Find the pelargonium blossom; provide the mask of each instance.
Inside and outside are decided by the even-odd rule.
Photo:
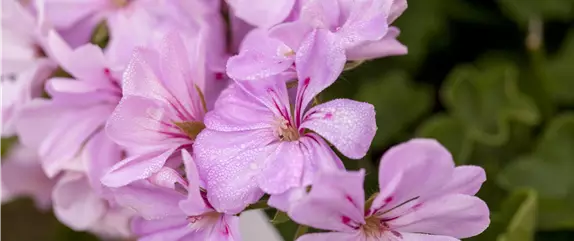
[[[205,178],[209,201],[220,208],[222,212],[235,213],[241,211],[245,206],[258,200],[264,192],[274,195],[284,193],[290,189],[310,184],[316,171],[323,170],[343,169],[343,164],[323,138],[332,144],[345,156],[356,159],[364,157],[376,132],[375,114],[373,106],[369,104],[345,99],[338,99],[313,106],[309,106],[317,94],[333,83],[341,72],[344,64],[344,58],[330,58],[343,50],[333,44],[334,38],[329,32],[315,31],[297,54],[296,61],[298,80],[296,98],[291,100],[288,93],[287,82],[283,75],[275,76],[257,81],[243,80],[235,80],[236,84],[225,90],[216,103],[214,110],[207,114],[205,120],[206,129],[199,134],[194,145],[194,153],[201,175]],[[292,112],[291,103],[295,104]]]
[[[379,176],[380,191],[369,206],[365,207],[365,195],[363,189],[364,171],[321,173],[313,185],[310,192],[291,206],[289,216],[296,222],[316,228],[330,230],[335,232],[305,234],[297,241],[339,240],[354,241],[395,240],[416,241],[420,240],[443,241],[453,241],[474,236],[485,230],[490,223],[488,206],[475,195],[486,178],[483,168],[473,166],[463,166],[455,167],[450,153],[436,141],[427,139],[415,139],[394,147],[385,153],[381,160]]]
[[[2,90],[2,127],[1,134],[3,137],[10,136],[15,134],[15,125],[21,108],[34,98],[39,97],[42,92],[44,83],[56,67],[55,63],[47,57],[44,50],[45,46],[45,36],[47,28],[42,18],[36,16],[25,6],[16,0],[4,0],[2,3],[2,59],[2,69],[0,87]],[[39,14],[43,11],[40,8]]]
[[[143,47],[137,48],[125,72],[122,85],[123,95],[121,101],[108,121],[106,128],[109,136],[117,143],[134,153],[121,162],[114,166],[102,180],[105,185],[112,187],[120,187],[135,181],[148,178],[163,167],[171,156],[181,148],[190,148],[196,136],[204,127],[203,120],[207,107],[202,88],[198,85],[204,82],[205,75],[204,68],[206,64],[205,55],[201,50],[203,40],[198,37],[193,43],[189,38],[186,47],[180,35],[174,32],[170,32],[158,43],[159,47]],[[176,167],[179,163],[167,163]]]
[[[241,240],[239,233],[239,217],[217,212],[205,197],[205,190],[200,187],[200,178],[195,165],[190,154],[184,149],[181,154],[185,168],[185,179],[177,171],[168,167],[163,168],[148,180],[142,180],[116,190],[116,199],[123,205],[135,210],[142,216],[132,219],[132,231],[138,236],[140,241],[162,240],[185,241],[202,240],[225,241],[237,241]]]
[[[332,44],[336,44],[345,50],[341,55],[347,60],[363,60],[396,55],[402,55],[407,53],[407,48],[395,39],[400,33],[398,28],[390,26],[402,13],[407,7],[407,0],[362,0],[358,1],[352,0],[311,0],[302,4],[300,15],[296,20],[279,24],[270,29],[258,29],[247,35],[242,45],[239,55],[232,57],[228,64],[228,73],[230,77],[241,79],[257,79],[284,72],[292,72],[296,69],[292,66],[295,60],[295,55],[299,50],[305,40],[313,32],[318,30],[330,32],[336,41]]]
[[[268,28],[294,17],[298,14],[297,10],[300,0],[276,0],[272,1],[264,0],[227,0],[227,2],[233,10],[235,16],[254,26],[264,28]]]
[[[49,79],[46,85],[46,91],[52,99],[34,99],[24,107],[16,125],[19,140],[25,145],[37,151],[44,172],[50,178],[58,178],[52,194],[54,211],[59,220],[76,230],[92,231],[114,237],[127,237],[129,233],[126,228],[122,229],[122,222],[127,223],[130,214],[114,207],[112,202],[107,200],[107,196],[99,180],[110,167],[121,160],[124,151],[109,139],[103,131],[105,123],[122,96],[119,80],[119,69],[114,64],[110,63],[100,48],[90,44],[74,49],[70,48],[53,30],[48,34],[47,47],[57,64],[74,78],[56,77]]]

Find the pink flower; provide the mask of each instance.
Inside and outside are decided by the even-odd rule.
[[[29,149],[18,144],[12,147],[3,160],[1,167],[2,203],[8,202],[19,197],[31,197],[35,202],[36,206],[40,209],[47,210],[51,205],[51,194],[55,181],[48,178],[44,173],[41,167],[39,158],[35,155],[34,150]]]
[[[55,59],[63,69],[72,75],[75,79],[69,78],[55,77],[49,80],[46,86],[46,92],[53,98],[49,99],[36,99],[29,103],[22,111],[17,127],[19,137],[23,144],[37,149],[42,161],[43,168],[49,177],[53,177],[64,169],[75,169],[78,164],[74,159],[81,149],[96,133],[101,131],[106,121],[119,101],[122,94],[118,81],[119,75],[115,67],[108,63],[100,48],[89,44],[73,50],[54,32],[50,32],[48,39],[49,49]]]
[[[137,211],[142,217],[132,220],[132,230],[138,236],[140,241],[163,240],[184,241],[203,240],[226,241],[240,241],[239,230],[239,217],[217,212],[205,198],[205,191],[200,188],[200,182],[197,170],[191,156],[186,150],[182,150],[182,155],[185,166],[186,180],[173,169],[166,167],[149,179],[151,182],[144,180],[116,189],[116,199],[123,205]]]
[[[328,233],[315,233],[302,236],[299,241],[316,240],[359,240],[364,241],[373,240],[407,240],[452,241],[474,236],[484,231],[490,223],[488,207],[483,201],[474,196],[486,178],[483,168],[472,166],[455,167],[450,153],[436,141],[425,139],[415,139],[394,147],[385,153],[381,160],[379,176],[380,192],[366,212],[365,207],[363,187],[364,171],[322,173],[313,184],[311,191],[304,197],[291,206],[289,214],[294,221],[316,228],[336,231]]]
[[[201,175],[205,178],[209,201],[225,213],[237,213],[249,204],[258,200],[264,192],[275,195],[280,194],[292,188],[310,184],[316,171],[339,169],[343,168],[342,163],[323,138],[327,139],[344,155],[357,160],[366,154],[376,130],[374,107],[370,104],[340,99],[310,107],[309,104],[317,94],[334,82],[342,70],[344,62],[344,58],[329,58],[338,55],[343,50],[336,47],[331,33],[323,31],[315,31],[302,46],[296,57],[298,84],[296,97],[290,101],[285,76],[274,76],[258,81],[236,80],[237,84],[230,87],[222,93],[213,110],[207,114],[205,121],[206,129],[199,134],[194,145],[194,153]],[[296,108],[291,112],[291,104]]]
[[[204,128],[203,120],[207,107],[202,90],[202,85],[205,80],[205,55],[202,51],[202,40],[196,38],[194,42],[187,41],[187,49],[178,33],[171,32],[160,42],[158,52],[153,48],[138,48],[126,70],[123,81],[123,96],[120,103],[109,120],[106,127],[108,135],[116,142],[136,154],[115,165],[101,181],[106,185],[112,187],[121,187],[134,181],[147,178],[162,168],[170,157],[180,148],[190,148],[197,134]],[[169,165],[178,165],[176,162]]]
[[[34,98],[41,95],[44,83],[48,77],[55,69],[56,64],[44,55],[44,25],[41,19],[37,18],[24,6],[15,0],[4,0],[2,3],[2,74],[0,85],[0,89],[2,89],[2,128],[1,132],[2,136],[10,136],[15,134],[15,125],[21,108]]]
[[[396,28],[388,26],[407,8],[406,0],[363,0],[359,1],[351,0],[312,0],[302,4],[299,18],[295,21],[282,23],[270,29],[258,29],[247,36],[242,45],[239,55],[232,57],[228,64],[228,75],[235,79],[258,79],[284,72],[292,72],[295,55],[311,33],[317,30],[328,31],[333,35],[334,43],[345,50],[341,55],[347,60],[363,60],[395,55],[400,55],[408,53],[406,47],[399,43],[396,39],[400,31]]]

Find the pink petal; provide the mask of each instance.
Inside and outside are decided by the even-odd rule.
[[[144,180],[119,188],[113,190],[115,201],[122,206],[133,210],[142,217],[148,220],[152,220],[173,217],[180,217],[185,220],[185,214],[179,209],[178,204],[179,201],[184,199],[186,196],[172,189],[161,187]]]
[[[298,142],[281,142],[273,153],[269,155],[261,171],[261,173],[257,178],[257,182],[260,188],[265,192],[271,194],[280,194],[291,188],[298,187],[302,184],[303,169],[306,159],[303,152],[302,147]]]
[[[159,78],[161,73],[159,62],[160,58],[158,53],[149,49],[143,48],[136,48],[130,61],[126,68],[123,78],[122,87],[124,96],[139,96],[163,101],[167,99],[170,95]]]
[[[321,172],[329,172],[341,170],[345,170],[343,163],[337,155],[325,141],[323,138],[314,133],[308,133],[304,135],[306,136],[299,138],[304,147],[302,148],[305,152],[306,162],[305,160],[304,174],[302,182],[302,185],[308,185],[312,184],[316,173]]]
[[[49,177],[54,177],[60,171],[68,167],[81,149],[86,141],[90,139],[103,125],[106,118],[111,112],[110,107],[101,105],[83,109],[68,109],[65,114],[55,118],[60,118],[49,134],[45,138],[40,146],[39,153],[42,158],[44,170]]]
[[[290,104],[289,99],[289,94],[287,89],[286,82],[291,78],[287,75],[276,75],[268,78],[251,81],[236,81],[237,84],[249,95],[263,104],[272,112],[275,117],[281,117],[285,120],[291,120]]]
[[[291,209],[291,205],[299,201],[304,197],[307,195],[306,187],[296,187],[298,188],[293,188],[283,193],[275,195],[271,195],[267,203],[268,205],[284,212],[286,212]]]
[[[207,128],[219,131],[241,131],[268,128],[272,128],[274,117],[273,113],[264,105],[259,101],[248,94],[238,85],[233,84],[223,91],[215,104],[215,108],[206,115],[204,122]]]
[[[52,195],[52,197],[54,208],[54,212],[59,221],[75,230],[86,230],[96,223],[105,213],[107,208],[106,202],[100,198],[97,194],[93,192],[86,178],[83,174],[75,172],[69,172],[62,176],[54,188]]]
[[[75,1],[61,0],[50,0],[46,2],[45,7],[45,11],[46,17],[55,27],[60,28],[68,28],[72,26],[82,19],[90,15],[92,15],[100,11],[104,10],[106,6],[105,1],[93,0],[79,0]]]
[[[373,139],[377,129],[376,124],[374,107],[371,104],[349,100],[337,99],[311,108],[304,117],[302,125],[300,127],[312,130],[325,138],[346,156],[355,159],[362,158],[367,152]]]
[[[182,215],[178,216],[166,217],[164,218],[151,220],[147,220],[141,217],[134,217],[131,222],[131,229],[134,234],[138,236],[144,236],[155,233],[159,233],[165,230],[176,229],[183,227],[187,227],[188,223],[185,216]]]
[[[313,28],[308,24],[302,21],[295,21],[293,22],[288,22],[280,24],[274,27],[269,30],[269,36],[272,38],[278,39],[286,45],[295,52],[297,52],[301,44],[308,34],[312,32]]]
[[[150,177],[164,166],[167,160],[179,147],[174,147],[176,148],[154,150],[141,154],[132,156],[125,159],[115,165],[102,177],[101,182],[108,187],[119,187],[124,186],[135,181],[145,179]]]
[[[459,241],[461,240],[451,237],[425,234],[413,233],[409,233],[399,232],[399,233],[402,238],[403,239],[395,239],[398,241],[398,240],[419,241]],[[371,241],[377,241],[375,240],[368,240]]]
[[[354,47],[347,49],[346,53],[349,60],[365,60],[385,57],[392,56],[404,55],[408,53],[407,47],[398,41],[397,38],[400,33],[399,29],[391,26],[384,37],[379,40],[358,45]]]
[[[104,56],[102,51],[97,45],[87,44],[76,49],[72,50],[57,33],[51,31],[48,36],[48,51],[50,54],[61,66],[65,70],[77,79],[88,80],[105,80],[109,78],[105,73],[105,69],[107,66],[107,61]]]
[[[340,26],[340,18],[343,16],[340,16],[341,10],[339,5],[339,1],[321,0],[312,0],[305,2],[301,10],[300,19],[315,28],[331,29],[335,29]]]
[[[448,194],[456,194],[475,195],[479,190],[481,186],[486,180],[486,174],[483,168],[476,166],[460,166],[455,168],[452,176],[450,181],[443,187],[439,193]]]
[[[206,204],[204,199],[200,191],[200,179],[198,171],[196,165],[191,156],[187,150],[182,150],[182,155],[185,166],[186,172],[186,177],[188,181],[187,191],[188,191],[187,199],[180,201],[178,205],[183,212],[189,216],[195,216],[203,214],[211,210],[211,208]]]
[[[295,3],[295,0],[277,0],[273,1],[261,0],[231,0],[227,2],[232,6],[236,15],[250,24],[258,27],[267,28],[279,23],[286,19],[290,13]]]
[[[303,42],[299,50],[296,55],[296,60],[298,83],[295,117],[297,124],[301,122],[303,117],[302,115],[308,104],[316,95],[329,86],[338,78],[342,71],[346,60],[343,48],[337,43],[333,34],[325,30],[314,30]]]
[[[291,67],[294,61],[292,50],[279,40],[269,37],[267,31],[260,29],[255,29],[246,36],[241,46],[241,50],[239,54],[230,58],[227,64],[227,73],[232,79],[246,81],[253,81],[281,73]]]
[[[223,215],[219,220],[213,229],[208,235],[205,240],[222,241],[237,241],[241,240],[241,236],[239,232],[239,217],[234,215]]]
[[[106,131],[112,140],[125,147],[132,148],[147,148],[152,147],[165,146],[169,148],[191,143],[190,138],[181,131],[170,118],[170,113],[166,110],[166,106],[160,101],[138,96],[126,96],[120,102],[109,119],[106,126]]]
[[[372,0],[365,1],[355,1],[351,6],[351,11],[344,24],[336,33],[337,36],[341,42],[341,44],[347,48],[353,47],[366,42],[379,40],[384,37],[388,30],[387,18],[391,7],[392,2],[388,1]]]
[[[298,223],[321,229],[336,231],[353,232],[361,224],[365,224],[364,215],[364,194],[363,190],[364,170],[356,172],[350,171],[326,172],[318,175],[308,195],[292,205],[289,215],[292,219]]]
[[[21,110],[19,119],[16,123],[16,130],[18,134],[20,143],[32,149],[39,149],[47,135],[51,133],[56,125],[60,122],[63,114],[66,113],[66,109],[52,104],[51,101],[44,99],[35,99],[30,102]],[[42,125],[37,124],[42,122]]]
[[[261,173],[260,169],[263,165],[263,161],[276,149],[276,145],[269,145],[276,138],[271,130],[263,129],[253,131],[231,132],[219,132],[206,129],[198,135],[194,145],[194,156],[200,175],[206,182],[206,187],[208,194],[208,200],[217,211],[233,214],[242,211],[246,206],[259,200],[263,193],[257,186],[255,177]]]
[[[486,204],[477,197],[459,194],[452,194],[428,201],[424,203],[411,212],[394,220],[388,222],[391,228],[404,232],[421,233],[425,233],[449,236],[459,238],[468,238],[482,233],[490,224],[489,214],[489,210]]]
[[[373,203],[371,210],[385,211],[398,205],[415,198],[419,201],[435,195],[438,190],[448,183],[454,170],[454,163],[451,155],[448,150],[435,140],[429,139],[414,139],[393,147],[386,152],[381,159],[379,170],[379,177],[380,193]]]
[[[365,237],[360,233],[358,232],[351,232],[347,233],[343,232],[327,232],[323,233],[316,233],[306,234],[297,239],[296,241],[366,241]]]
[[[408,4],[407,5],[407,0],[393,0],[389,15],[387,20],[389,24],[393,23],[407,8]]]
[[[85,145],[82,152],[82,158],[86,167],[87,172],[86,174],[91,187],[97,193],[101,195],[103,191],[101,182],[100,181],[101,177],[115,164],[122,160],[122,151],[118,145],[111,141],[104,131],[98,131]]]

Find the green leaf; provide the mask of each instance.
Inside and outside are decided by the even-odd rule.
[[[574,31],[570,31],[564,42],[564,43],[558,54],[549,58],[546,64],[546,80],[545,82],[549,91],[555,102],[562,104],[574,105],[574,92],[571,87],[574,86],[574,71],[572,70],[574,67]]]
[[[574,1],[568,0],[497,0],[503,12],[523,27],[527,26],[528,22],[531,18],[539,17],[545,20],[568,20],[574,18]]]
[[[509,139],[511,121],[516,121],[531,126],[537,124],[540,120],[538,109],[530,97],[520,92],[517,86],[517,80],[518,70],[511,62],[498,61],[480,61],[477,66],[467,65],[458,66],[451,72],[443,86],[442,93],[443,101],[454,117],[462,122],[470,138],[485,144],[495,146],[500,146],[506,143]]]
[[[276,224],[280,224],[285,222],[290,221],[290,219],[288,215],[284,212],[277,210],[272,220],[271,219],[271,223],[275,225]]]
[[[92,33],[90,42],[94,44],[99,46],[100,48],[104,48],[106,47],[109,40],[109,30],[107,26],[107,22],[105,21],[101,21],[95,28]]]
[[[537,203],[537,195],[535,191],[529,190],[517,190],[510,195],[504,202],[501,209],[501,219],[505,221],[509,220],[505,233],[498,236],[497,241],[533,241],[536,229]]]
[[[389,144],[394,137],[422,116],[430,111],[432,106],[432,98],[431,89],[423,86],[418,86],[411,82],[406,73],[402,72],[392,72],[380,80],[363,82],[356,94],[355,100],[368,102],[374,105],[377,115],[377,123],[378,129],[372,147],[379,148]]]
[[[574,228],[574,187],[574,177],[573,173],[574,167],[574,113],[565,113],[553,119],[547,126],[542,137],[531,154],[519,158],[510,164],[499,174],[498,181],[499,185],[508,190],[525,187],[534,189],[538,192],[540,197],[539,218],[538,224],[540,229],[547,229],[554,230],[568,228]]]
[[[437,114],[431,117],[421,124],[416,132],[417,136],[436,139],[451,152],[457,164],[466,164],[472,151],[473,145],[472,140],[467,135],[464,125],[457,119],[443,113],[441,114]]]

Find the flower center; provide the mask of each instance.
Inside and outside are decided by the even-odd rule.
[[[391,229],[390,228],[384,221],[374,215],[371,215],[365,219],[365,224],[360,227],[365,237],[370,238],[380,238],[382,237],[384,233],[389,233],[398,238],[402,238],[401,234]]]
[[[195,216],[189,216],[185,219],[189,222],[189,225],[192,229],[197,230],[203,229],[207,227],[212,226],[217,223],[218,219],[222,216],[221,215],[220,213],[214,211],[210,211],[210,212]]]
[[[287,120],[283,119],[279,121],[277,130],[277,134],[280,140],[283,141],[294,141],[298,140],[300,136],[298,130],[291,125]]]

